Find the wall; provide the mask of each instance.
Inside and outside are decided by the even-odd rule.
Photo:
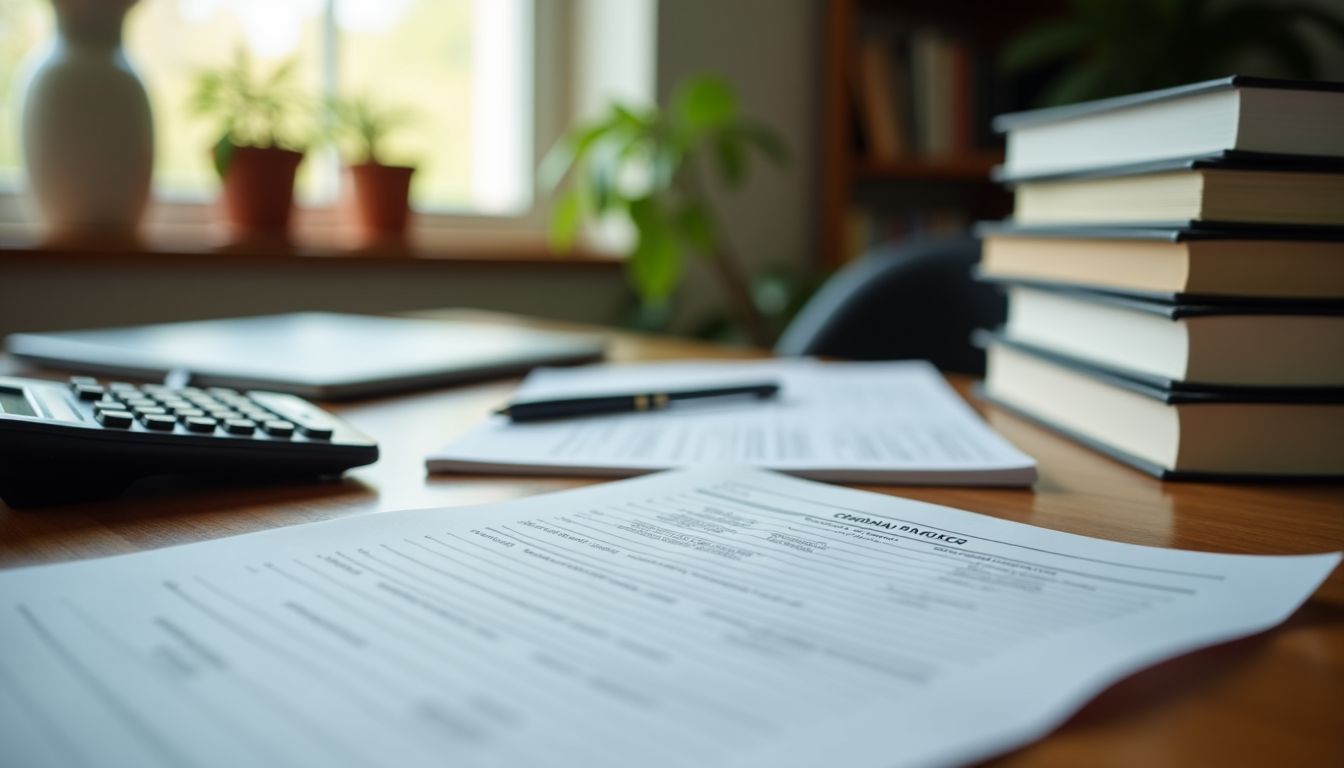
[[[788,168],[776,169],[764,163],[752,163],[750,181],[742,190],[729,194],[720,189],[713,197],[732,246],[752,272],[771,267],[802,268],[814,260],[818,200],[816,191],[821,30],[824,5],[816,0],[666,0],[658,5],[657,98],[664,101],[684,76],[705,71],[721,72],[737,88],[747,113],[768,123],[780,133],[793,156]],[[702,267],[696,269],[683,294],[676,326],[690,328],[701,314],[723,304],[715,279]]]
[[[373,313],[451,307],[489,309],[578,322],[605,323],[622,312],[625,293],[620,268],[612,266],[430,264],[379,262],[343,263],[340,258],[288,259],[270,265],[251,257],[236,265],[218,256],[182,256],[177,266],[159,256],[145,261],[98,263],[98,258],[54,259],[49,263],[25,254],[22,258],[0,258],[0,333],[198,319],[303,310],[323,310]]]

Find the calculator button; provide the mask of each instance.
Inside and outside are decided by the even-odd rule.
[[[272,393],[259,393],[252,394],[255,400],[283,418],[298,425],[307,434],[315,439],[323,439],[331,436],[335,423],[334,417],[318,409],[313,405],[298,398]],[[312,429],[312,434],[307,433]]]
[[[212,387],[207,390],[213,396],[223,399],[238,396],[239,394],[236,390],[224,387]]]
[[[333,430],[327,427],[310,425],[301,425],[300,430],[303,435],[311,439],[320,440],[326,440],[331,438],[333,434]]]
[[[159,404],[151,399],[138,396],[122,396],[120,401],[130,408],[147,407],[154,407]]]
[[[241,435],[249,435],[253,433],[257,426],[256,422],[248,419],[232,419],[225,421],[224,426],[225,431],[230,434]]]
[[[205,417],[205,412],[199,408],[189,407],[184,408],[178,408],[174,409],[174,413],[179,417],[183,419],[199,417]]]
[[[183,424],[188,431],[200,433],[209,433],[214,431],[218,423],[216,419],[208,417],[192,417],[184,420]]]
[[[164,415],[168,412],[164,408],[153,406],[136,406],[133,410],[138,416],[155,415]]]
[[[125,411],[111,410],[101,410],[96,415],[97,421],[105,427],[114,428],[129,428],[133,422],[133,418],[131,413]]]
[[[107,387],[108,389],[115,392],[133,392],[138,390],[137,386],[129,382],[116,381],[108,383]]]
[[[72,387],[72,388],[83,384],[93,384],[95,385],[99,383],[96,378],[87,376],[71,376],[68,380]]]
[[[273,437],[290,437],[294,431],[294,425],[287,421],[275,420],[265,421],[262,428],[264,432]]]
[[[91,401],[100,400],[105,395],[105,389],[101,386],[97,384],[92,384],[83,383],[73,385],[73,390],[79,399]]]
[[[125,406],[119,401],[109,398],[105,398],[91,404],[96,411],[108,410],[112,410],[116,411],[125,410]]]
[[[176,421],[172,416],[151,414],[141,417],[141,423],[148,429],[162,431],[173,431]]]

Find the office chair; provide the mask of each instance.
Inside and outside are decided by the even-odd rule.
[[[972,269],[979,259],[979,241],[968,237],[954,240],[880,245],[830,278],[787,327],[774,348],[778,356],[814,355],[863,360],[920,358],[932,361],[940,370],[980,375],[984,372],[984,353],[969,340],[974,329],[998,327],[1006,317],[1006,298],[995,287],[973,280]]]

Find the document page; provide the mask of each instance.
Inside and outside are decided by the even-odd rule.
[[[821,480],[973,485],[1028,485],[1035,480],[1035,462],[989,428],[928,363],[920,361],[837,363],[793,359],[789,360],[684,362],[537,370],[515,392],[515,402],[716,387],[755,382],[778,382],[781,392],[772,399],[735,398],[674,404],[666,410],[516,424],[499,414],[427,459],[430,471],[552,473],[621,476],[677,467],[730,464],[759,466]]]
[[[482,507],[361,516],[132,555],[0,573],[0,744],[9,765],[240,766],[845,766],[948,765],[986,758],[1042,736],[1112,681],[1164,658],[1266,629],[1284,620],[1339,563],[1340,554],[1266,557],[1217,555],[1132,546],[1074,536],[918,502],[839,488],[753,469],[705,469],[675,472]]]

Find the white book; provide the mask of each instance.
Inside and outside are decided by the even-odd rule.
[[[771,400],[726,399],[715,403],[676,404],[666,410],[518,424],[499,414],[427,458],[429,471],[624,476],[677,467],[733,464],[757,466],[826,481],[965,485],[1028,485],[1035,480],[1035,461],[1011,445],[980,419],[930,364],[922,361],[825,363],[813,360],[778,359],[754,361],[699,361],[534,370],[514,395],[514,402],[724,386],[759,381],[777,381],[781,392]]]
[[[994,120],[995,130],[1008,134],[1004,176],[1020,177],[1232,151],[1344,157],[1344,84],[1234,76],[1173,88],[1000,116]]]
[[[1170,386],[1170,382],[1239,387],[1344,387],[1344,310],[1286,305],[1215,305],[1177,304],[1102,293],[1064,290],[1044,290],[1024,285],[1008,285],[1009,313],[1002,333],[1010,340],[1064,355],[1129,376],[1162,380],[1158,386]]]

